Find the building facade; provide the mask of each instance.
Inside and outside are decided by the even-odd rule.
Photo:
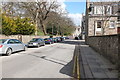
[[[81,35],[82,39],[85,39],[85,15],[82,15],[81,26]]]
[[[118,2],[89,2],[89,6],[88,11],[90,13],[86,14],[88,15],[88,21],[87,28],[86,28],[88,32],[87,33],[88,36],[92,36],[103,35],[109,35],[118,34],[119,32],[120,26],[119,28],[118,21],[118,15],[119,17],[118,12],[119,7],[118,6]]]
[[[79,26],[80,27],[75,27],[75,30],[73,34],[73,37],[79,37],[81,34],[81,27]]]

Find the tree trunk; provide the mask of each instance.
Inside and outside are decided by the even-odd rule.
[[[47,36],[46,28],[45,30],[45,25],[43,24],[41,24],[42,30],[45,36],[46,34]]]
[[[37,33],[38,30],[38,26],[39,22],[38,19],[39,21],[38,16],[39,15],[38,10],[35,18],[36,27],[35,25],[35,35],[37,35],[38,31]]]
[[[38,31],[37,33],[38,27],[38,23],[36,22],[35,31],[35,35],[37,35]]]

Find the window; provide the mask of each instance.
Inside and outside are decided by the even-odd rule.
[[[14,40],[16,44],[21,44],[21,42],[20,41],[15,39],[16,40]]]
[[[109,28],[115,28],[115,21],[110,21],[109,26]]]
[[[97,14],[104,14],[105,10],[104,6],[95,6],[94,9],[94,13]]]
[[[8,41],[8,44],[14,44],[15,43],[14,40],[12,40],[12,39]]]
[[[112,14],[112,7],[110,6],[106,6],[106,14]]]
[[[39,38],[34,38],[29,42],[35,42],[39,40]]]
[[[42,41],[42,39],[39,39],[39,41]]]
[[[97,21],[97,28],[101,28],[101,23],[102,25],[101,21]]]
[[[96,21],[96,31],[101,31],[102,25],[102,21]]]

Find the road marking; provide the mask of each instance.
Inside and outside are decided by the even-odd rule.
[[[78,80],[80,77],[80,71],[79,60],[79,54],[78,52],[77,61],[77,76]]]
[[[75,48],[75,51],[74,51],[74,57],[73,58],[74,59],[74,63],[73,63],[73,76],[74,78],[80,79],[79,50],[77,47],[80,45],[76,45],[77,47]],[[77,48],[77,49],[76,49]]]

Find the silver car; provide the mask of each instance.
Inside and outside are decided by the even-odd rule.
[[[44,39],[40,38],[33,38],[32,40],[28,42],[27,46],[30,47],[36,47],[45,46],[45,42]]]
[[[16,39],[0,39],[0,54],[3,54],[10,55],[14,52],[24,50],[26,50],[26,48],[25,44],[24,44],[20,41]]]

